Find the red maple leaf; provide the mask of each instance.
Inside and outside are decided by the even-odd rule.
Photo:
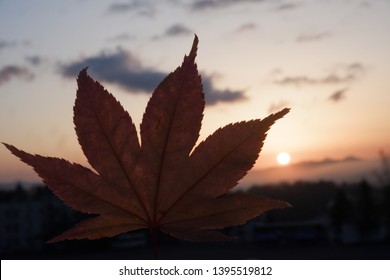
[[[49,241],[54,242],[67,239],[96,239],[113,236],[138,229],[149,228],[154,232],[158,229],[175,237],[191,240],[220,240],[228,238],[215,230],[241,224],[271,209],[287,207],[289,203],[241,193],[228,193],[252,167],[259,155],[268,130],[275,121],[288,113],[289,109],[285,109],[262,120],[258,119],[231,124],[219,129],[194,148],[198,138],[205,104],[201,81],[195,62],[198,40],[195,36],[191,52],[185,57],[181,66],[167,76],[155,90],[144,113],[140,131],[141,143],[139,143],[136,129],[129,115],[114,97],[88,75],[86,69],[79,73],[77,96],[74,107],[74,124],[80,145],[94,171],[63,159],[29,154],[8,144],[4,144],[10,151],[24,162],[32,166],[53,193],[71,207],[79,211],[98,215],[83,221],[67,231]]]

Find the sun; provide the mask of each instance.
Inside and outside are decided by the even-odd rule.
[[[290,157],[289,153],[285,152],[280,152],[279,154],[278,152],[277,159],[276,157],[278,163],[281,165],[287,165],[290,161],[291,157]]]

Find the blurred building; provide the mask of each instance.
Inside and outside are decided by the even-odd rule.
[[[0,253],[15,253],[28,251],[29,252],[38,252],[42,250],[46,241],[52,236],[54,227],[58,225],[64,225],[76,220],[76,214],[55,197],[45,188],[39,187],[27,191],[19,184],[13,192],[4,192],[0,193]]]
[[[225,229],[223,233],[238,237],[230,243],[239,244],[286,245],[290,244],[302,246],[337,244],[348,244],[377,243],[386,241],[390,235],[390,230],[387,213],[381,205],[381,201],[388,202],[383,197],[383,189],[372,189],[365,181],[355,185],[338,186],[330,182],[307,183],[300,182],[293,185],[281,185],[277,187],[257,187],[250,190],[251,193],[287,201],[295,206],[287,209],[270,211],[242,225]],[[28,188],[24,188],[19,184],[14,191],[0,191],[0,255],[5,256],[33,254],[38,253],[60,254],[66,252],[120,251],[129,248],[145,246],[148,241],[148,231],[137,231],[125,233],[112,238],[104,238],[100,240],[76,240],[61,242],[54,244],[45,244],[48,240],[63,232],[89,216],[73,210],[53,195],[47,187],[39,186]],[[160,235],[161,244],[176,246],[183,243],[166,235]]]
[[[146,242],[145,234],[141,232],[133,232],[122,234],[116,237],[101,241],[79,240],[66,243],[60,243],[47,245],[46,241],[72,227],[79,221],[87,217],[85,215],[73,210],[52,194],[52,193],[46,186],[37,186],[29,188],[25,188],[19,183],[14,191],[0,191],[0,255],[25,254],[32,254],[58,250],[62,251],[71,250],[86,250],[103,248],[105,249],[130,248],[140,246],[144,246]]]

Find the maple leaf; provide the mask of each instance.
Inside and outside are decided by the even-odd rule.
[[[228,238],[215,230],[244,223],[268,210],[290,206],[286,202],[240,193],[228,193],[253,166],[260,152],[268,130],[275,121],[288,113],[289,109],[285,109],[262,120],[258,119],[230,124],[218,130],[194,148],[199,136],[205,103],[201,80],[195,62],[198,40],[195,36],[192,48],[180,67],[166,77],[155,90],[148,104],[142,120],[140,133],[141,139],[139,143],[136,129],[129,115],[114,97],[88,75],[86,69],[82,70],[77,79],[78,87],[74,110],[74,124],[79,143],[93,170],[63,159],[30,154],[4,143],[11,152],[33,168],[55,195],[75,210],[98,215],[81,222],[48,242],[55,242],[67,239],[96,239],[113,236],[133,230],[149,228],[154,231],[158,229],[175,237],[191,240],[222,240]]]

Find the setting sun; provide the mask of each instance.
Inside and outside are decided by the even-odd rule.
[[[281,165],[287,165],[290,161],[291,157],[290,156],[287,152],[280,152],[279,154],[278,152],[277,158],[277,162]]]

